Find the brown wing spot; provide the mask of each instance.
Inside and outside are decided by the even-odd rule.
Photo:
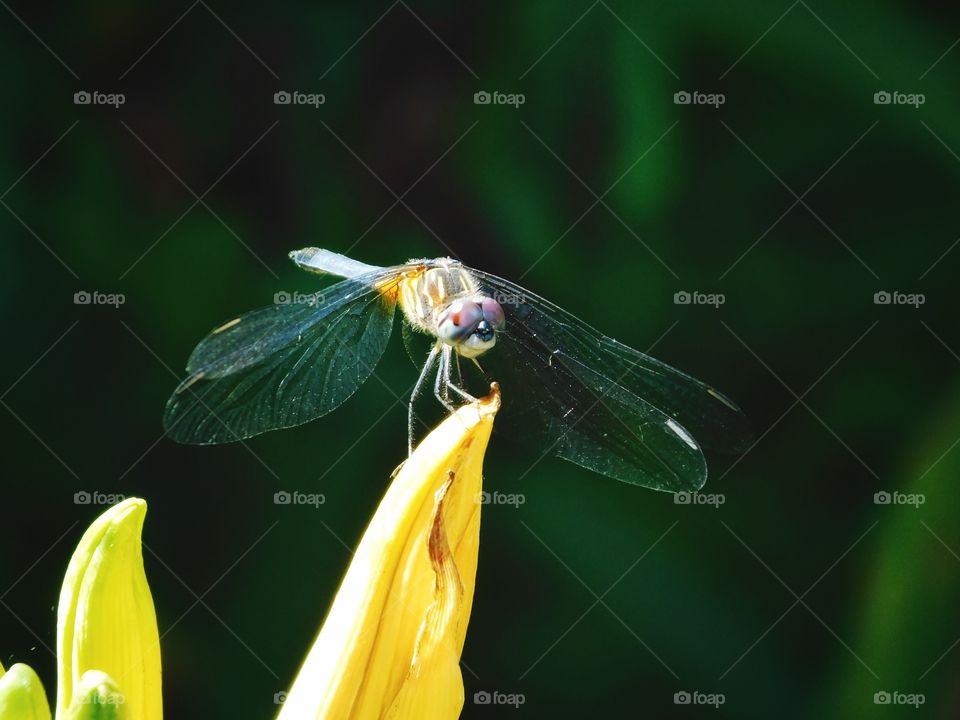
[[[190,376],[179,385],[175,392],[179,394],[185,391],[205,376],[205,373],[201,371]]]
[[[715,390],[711,387],[707,387],[707,392],[712,396],[724,404],[729,408],[734,411],[739,412],[740,410],[734,403],[721,393]]]
[[[218,334],[240,323],[242,319],[238,317],[228,322],[213,330],[211,334]]]

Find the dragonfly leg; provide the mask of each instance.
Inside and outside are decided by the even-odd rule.
[[[454,406],[449,401],[447,389],[449,385],[450,359],[450,346],[443,344],[439,364],[434,386],[434,394],[438,401],[452,414],[455,410]]]
[[[414,441],[414,405],[415,401],[420,394],[424,384],[433,366],[436,362],[439,351],[439,347],[435,345],[431,350],[426,360],[420,375],[414,387],[408,402],[408,456],[412,454]]]
[[[453,383],[451,379],[451,356],[452,352],[449,347],[444,347],[444,380],[446,388],[453,391],[461,398],[469,402],[476,402],[477,399],[468,393],[458,385]],[[460,373],[459,358],[459,354],[452,359],[456,364],[458,382],[462,384],[462,377]]]
[[[468,402],[472,403],[477,402],[477,398],[473,396],[467,392],[463,389],[453,384],[449,384],[449,389],[453,390],[457,394],[463,399]]]

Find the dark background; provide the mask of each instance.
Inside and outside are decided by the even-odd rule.
[[[274,292],[318,287],[285,258],[290,249],[317,244],[378,265],[443,254],[518,281],[626,342],[720,387],[745,408],[759,441],[739,462],[713,457],[706,493],[723,493],[722,507],[675,505],[673,497],[610,481],[551,457],[540,462],[515,434],[496,431],[486,461],[486,487],[525,495],[524,506],[485,508],[476,604],[463,657],[467,717],[947,717],[958,715],[960,531],[957,509],[960,347],[956,294],[960,152],[960,10],[917,2],[561,3],[271,3],[266,5],[105,3],[43,7],[14,0],[0,8],[0,138],[3,495],[0,552],[0,660],[33,664],[54,696],[55,601],[66,563],[85,526],[103,509],[73,503],[78,490],[146,497],[146,564],[163,636],[164,692],[168,717],[272,717],[274,694],[289,685],[325,614],[356,542],[405,450],[405,392],[417,375],[396,336],[372,379],[335,414],[306,426],[219,448],[178,447],[162,437],[161,412],[193,346],[209,329],[235,313],[271,303]],[[276,506],[271,497],[280,489],[325,493],[321,509]],[[481,690],[524,694],[522,709],[474,705],[473,694]],[[925,694],[921,710],[875,706],[878,691]],[[325,93],[320,108],[273,104],[278,90]],[[72,103],[80,90],[126,94],[120,109]],[[678,691],[724,694],[721,708],[677,706]],[[473,104],[481,90],[525,94],[522,107]],[[681,290],[724,294],[721,308],[673,303]],[[721,107],[674,104],[680,90],[725,94]],[[121,307],[73,304],[78,291],[124,294]],[[924,294],[920,308],[873,303],[879,291]],[[923,93],[923,106],[874,104],[874,92]],[[923,493],[923,506],[875,504],[875,492]]]

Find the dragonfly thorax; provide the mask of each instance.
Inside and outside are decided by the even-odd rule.
[[[464,357],[478,357],[496,344],[496,333],[504,327],[504,313],[498,302],[482,293],[476,280],[468,270],[454,260],[444,259],[438,264],[407,275],[401,283],[399,301],[406,318],[414,328],[431,335],[453,348]]]

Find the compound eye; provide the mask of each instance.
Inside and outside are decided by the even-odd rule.
[[[502,307],[499,302],[492,298],[484,298],[481,302],[481,307],[483,315],[483,319],[495,330],[499,331],[504,329],[505,325],[505,317]]]
[[[456,345],[462,343],[472,335],[484,318],[483,311],[479,303],[471,301],[459,301],[454,303],[443,312],[439,319],[437,329],[439,338],[446,343]]]

